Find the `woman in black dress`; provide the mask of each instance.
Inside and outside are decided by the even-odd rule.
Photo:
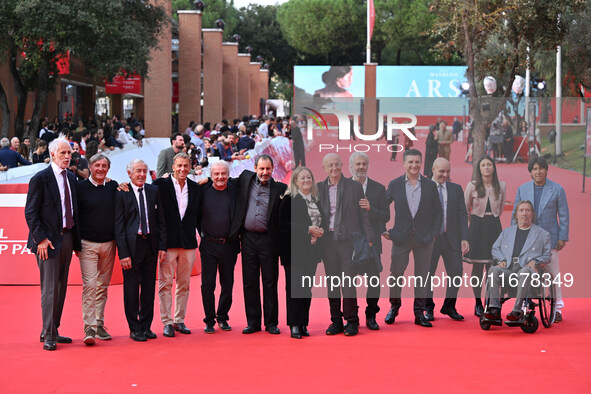
[[[324,233],[322,226],[323,216],[317,203],[318,193],[312,172],[307,167],[297,167],[293,172],[288,190],[283,197],[280,209],[280,217],[281,239],[280,252],[281,262],[285,270],[287,314],[287,322],[290,327],[291,337],[299,339],[303,336],[309,336],[307,328],[309,321],[309,313],[312,295],[310,286],[303,284],[302,278],[309,278],[313,280],[320,257],[319,243]]]
[[[492,258],[492,247],[502,230],[500,218],[504,208],[506,196],[506,187],[504,182],[498,180],[495,162],[490,156],[484,156],[478,163],[475,179],[468,183],[465,192],[465,201],[470,220],[469,233],[469,241],[470,249],[465,257],[465,261],[473,265],[471,276],[478,278],[478,282],[474,279],[472,283],[479,283],[486,268]],[[475,308],[475,315],[480,316],[483,312],[483,307],[481,299],[482,287],[476,285],[473,289],[476,303]]]

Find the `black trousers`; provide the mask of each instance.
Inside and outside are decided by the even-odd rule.
[[[309,323],[309,314],[312,296],[311,288],[306,281],[304,285],[303,280],[307,281],[307,277],[313,279],[316,271],[317,265],[314,263],[299,261],[293,259],[291,265],[284,265],[285,275],[286,304],[287,318],[287,324],[290,326],[307,326]]]
[[[332,232],[328,232],[325,238],[323,258],[326,276],[331,277],[335,276],[341,278],[345,277],[353,279],[356,275],[352,267],[351,261],[353,246],[351,241],[334,241]],[[348,283],[344,283],[343,286],[336,287],[328,286],[328,293],[331,317],[331,321],[335,323],[342,323],[343,317],[348,323],[359,324],[357,297],[356,288]],[[341,308],[341,298],[342,300],[342,311]],[[328,284],[332,281],[329,279]]]
[[[58,335],[58,329],[60,325],[63,308],[66,295],[69,270],[73,248],[73,234],[70,232],[64,232],[62,240],[62,245],[59,254],[52,258],[45,260],[40,260],[37,255],[37,261],[40,272],[42,319],[43,323],[42,334],[46,340],[56,340]]]
[[[155,287],[157,264],[157,256],[152,250],[150,240],[138,236],[136,240],[136,246],[131,268],[123,271],[124,284],[123,286],[125,315],[131,332],[142,332],[150,328],[153,319],[154,309]]]
[[[234,270],[237,258],[236,249],[230,244],[219,244],[202,238],[199,249],[201,258],[201,278],[202,280],[201,291],[205,315],[203,321],[207,324],[213,324],[217,321],[229,321],[229,315],[228,314],[232,304],[232,295],[234,280]],[[218,270],[221,290],[218,304],[217,315],[215,308],[215,297],[216,279]]]
[[[379,280],[380,274],[376,266],[372,264],[372,265],[366,268],[365,272],[369,278],[374,277],[378,278],[377,282],[374,282],[368,279],[368,283],[366,297],[367,307],[366,305],[365,313],[366,317],[370,317],[375,318],[376,314],[381,310],[378,305],[380,294],[381,288]],[[375,286],[371,286],[370,284],[375,284]],[[382,255],[379,255],[380,260]]]
[[[414,262],[414,275],[416,279],[416,283],[414,283],[414,312],[415,316],[422,315],[425,309],[425,304],[427,295],[427,279],[429,271],[433,246],[433,241],[425,245],[418,242],[413,235],[412,239],[407,245],[400,245],[394,244],[392,250],[391,273],[394,280],[390,285],[390,302],[392,307],[396,311],[401,307],[401,296],[402,288],[396,285],[404,283],[397,279],[403,276],[409,262],[409,256],[411,251],[413,252]]]
[[[446,275],[452,278],[446,289],[446,297],[443,304],[442,309],[455,309],[459,287],[454,285],[453,278],[462,276],[463,273],[461,249],[452,249],[447,238],[447,232],[438,236],[434,244],[432,253],[430,271],[430,275],[432,278],[435,274],[440,257],[443,257]],[[429,286],[428,295],[426,302],[426,309],[432,311],[436,308],[433,299],[433,290]]]
[[[304,141],[298,140],[300,141],[294,140],[293,148],[294,168],[295,168],[301,165],[301,166],[305,166],[306,165],[305,158],[305,148],[303,142]]]
[[[279,270],[278,256],[273,253],[274,247],[270,234],[253,232],[246,230],[242,232],[242,268],[245,308],[248,326],[260,327],[262,315],[260,293],[260,277],[262,277],[264,323],[266,327],[278,325],[278,295],[277,286]]]

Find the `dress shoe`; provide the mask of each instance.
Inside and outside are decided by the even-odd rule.
[[[90,346],[94,345],[96,340],[95,339],[96,334],[95,330],[91,328],[87,328],[85,331],[85,336],[83,340],[83,343],[86,345]]]
[[[448,315],[451,319],[456,320],[463,320],[464,318],[463,316],[458,313],[455,309],[441,309],[440,312],[445,315]]]
[[[250,334],[261,331],[261,328],[259,327],[252,326],[250,325],[246,325],[248,326],[244,328],[242,332],[244,334]]]
[[[474,312],[475,316],[479,317],[483,314],[484,310],[483,306],[479,304],[477,304],[474,309]]]
[[[142,342],[148,341],[147,340],[147,338],[144,332],[131,332],[130,334],[130,338],[135,341]]]
[[[174,322],[173,327],[175,331],[179,331],[182,334],[191,334],[191,333],[190,329],[187,328],[184,323],[175,323]]]
[[[97,338],[103,340],[110,340],[112,339],[111,335],[107,332],[104,326],[99,326],[97,327],[96,336]]]
[[[371,330],[379,330],[379,326],[376,320],[375,316],[371,316],[373,317],[367,317],[366,320],[366,327]]]
[[[393,307],[391,307],[385,319],[385,323],[388,324],[393,324],[395,321],[395,319],[398,314],[398,309]]]
[[[222,320],[218,321],[218,326],[219,326],[221,330],[226,331],[231,331],[232,329],[230,325],[225,320]]]
[[[146,329],[144,332],[146,338],[149,339],[156,339],[157,337],[157,336],[154,332],[149,329]]]
[[[291,338],[300,339],[302,338],[302,335],[298,326],[291,326],[290,328],[291,334]]]
[[[424,327],[432,327],[432,325],[423,315],[419,315],[415,317],[415,324]]]
[[[58,334],[56,341],[54,341],[58,343],[65,344],[72,343],[72,339],[69,337],[60,336]],[[45,338],[44,335],[41,335],[40,338],[40,342],[45,342]]]
[[[49,341],[44,341],[43,348],[45,350],[56,350],[57,346],[55,341],[47,340]]]
[[[208,334],[212,334],[216,332],[215,331],[214,324],[206,324],[206,325],[204,329],[204,333]]]
[[[555,318],[554,322],[557,323],[562,321],[563,320],[561,312],[556,312]]]
[[[518,321],[523,317],[523,313],[521,311],[517,310],[512,310],[508,315],[507,313],[506,319],[510,321]]]
[[[310,335],[309,330],[308,332],[307,326],[302,326],[300,327],[300,331],[302,335],[302,336],[309,337]]]
[[[332,323],[328,328],[326,331],[326,335],[335,335],[343,332],[344,330],[344,328],[343,323]]]
[[[491,307],[493,308],[488,308],[486,312],[484,313],[484,317],[489,320],[501,320],[500,309],[498,308]]]
[[[426,310],[424,316],[427,321],[434,321],[434,315],[433,310]]]
[[[344,328],[344,335],[347,336],[354,336],[358,334],[358,332],[359,324],[357,323],[348,322]]]
[[[166,337],[175,337],[175,331],[172,324],[168,324],[164,326],[163,335]]]
[[[273,326],[267,326],[265,330],[269,333],[275,335],[280,334],[280,330],[277,326],[271,325]]]

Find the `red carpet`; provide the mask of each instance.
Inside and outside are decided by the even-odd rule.
[[[0,329],[0,393],[57,392],[63,393],[148,392],[325,392],[329,391],[394,392],[495,392],[522,389],[532,392],[591,392],[591,287],[589,281],[591,270],[587,255],[587,223],[591,223],[590,195],[581,193],[581,175],[551,167],[548,177],[560,183],[566,188],[571,214],[570,241],[561,256],[561,271],[573,273],[576,285],[568,290],[563,322],[529,336],[517,328],[495,327],[483,332],[472,313],[473,300],[458,299],[458,311],[467,318],[461,323],[437,314],[433,329],[413,325],[411,299],[405,299],[397,322],[391,326],[382,323],[388,308],[388,299],[380,299],[379,332],[369,332],[363,324],[357,337],[329,337],[323,334],[329,323],[328,302],[324,299],[314,299],[312,303],[310,337],[299,340],[290,339],[285,322],[283,271],[280,276],[280,336],[273,336],[263,332],[247,336],[240,333],[245,324],[240,262],[237,266],[233,308],[230,314],[233,331],[207,335],[203,333],[200,277],[193,277],[186,325],[194,331],[192,335],[163,338],[157,303],[153,329],[159,337],[145,344],[130,341],[124,316],[121,284],[110,287],[105,322],[114,338],[109,342],[99,341],[93,348],[82,345],[81,286],[69,287],[60,333],[73,337],[74,344],[59,345],[56,352],[42,351],[38,337],[41,329],[40,292],[37,286],[0,286],[0,315],[4,317]],[[381,153],[380,163],[372,157],[369,175],[384,183],[402,174],[401,155],[396,163],[388,161],[389,154]],[[518,185],[529,180],[525,164],[499,165],[500,178],[508,183],[508,199],[513,200]],[[452,180],[464,186],[470,177],[471,167],[463,162],[465,147],[457,142],[452,148]],[[307,161],[320,179],[320,166],[309,162],[322,156],[312,153]],[[387,272],[389,264],[389,244],[382,258]],[[36,264],[31,257],[22,257],[22,264]],[[503,217],[504,227],[509,221],[509,211]]]

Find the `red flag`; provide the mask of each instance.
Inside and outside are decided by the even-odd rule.
[[[369,12],[369,21],[370,25],[369,30],[369,38],[371,41],[371,39],[373,32],[375,20],[375,12],[373,0],[369,0],[368,2]]]

